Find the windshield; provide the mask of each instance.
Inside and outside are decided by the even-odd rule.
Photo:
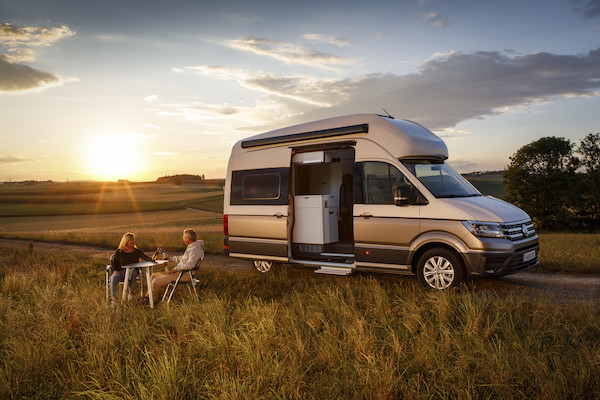
[[[481,195],[467,180],[451,168],[449,165],[432,160],[404,160],[403,163],[422,184],[437,198],[469,197]]]

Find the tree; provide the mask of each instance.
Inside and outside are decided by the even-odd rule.
[[[557,228],[567,226],[574,214],[575,193],[578,185],[576,170],[580,161],[573,154],[573,145],[568,139],[553,137],[544,137],[522,147],[510,158],[511,162],[504,172],[504,182],[507,194],[507,200],[513,203],[528,213],[540,228]]]
[[[577,151],[580,155],[581,166],[585,169],[581,184],[581,195],[582,199],[579,211],[581,215],[597,219],[600,219],[600,133],[592,134],[590,133],[581,141]]]

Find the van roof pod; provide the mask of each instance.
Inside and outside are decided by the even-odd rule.
[[[366,137],[380,144],[396,158],[435,158],[443,160],[448,159],[448,151],[444,142],[438,137],[420,124],[407,120],[398,120],[371,114],[355,114],[332,118],[301,124],[256,135],[242,140],[236,143],[232,150],[232,155],[261,148],[265,146],[275,146],[289,144],[304,144],[324,142],[333,139]]]

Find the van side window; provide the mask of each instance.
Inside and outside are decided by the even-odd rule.
[[[362,171],[357,169],[357,175],[360,174],[360,179],[358,182],[362,182],[362,203],[367,204],[394,204],[394,190],[400,188],[404,188],[412,192],[412,186],[406,177],[395,166],[382,162],[362,162]]]
[[[231,201],[231,205],[284,205],[288,204],[288,192],[289,168],[269,168],[267,169],[245,170],[232,172]]]

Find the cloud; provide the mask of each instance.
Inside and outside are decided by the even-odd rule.
[[[513,108],[551,100],[560,96],[598,96],[600,87],[600,48],[583,55],[559,55],[547,53],[539,53],[511,57],[499,52],[453,53],[444,58],[425,62],[418,73],[405,75],[385,74],[372,74],[353,79],[324,83],[323,92],[340,93],[344,96],[332,95],[330,100],[334,105],[329,108],[312,110],[312,115],[304,115],[315,119],[324,115],[340,115],[357,112],[379,112],[385,108],[397,117],[412,119],[420,122],[431,129],[441,129],[451,127],[466,120],[504,113]]]
[[[571,0],[573,4],[574,11],[579,14],[586,18],[592,18],[600,16],[600,0]]]
[[[34,161],[36,160],[32,158],[18,157],[11,156],[7,156],[5,157],[0,157],[0,164],[5,164],[14,163],[25,162]]]
[[[467,130],[463,130],[457,129],[454,127],[449,127],[447,128],[441,129],[436,132],[437,135],[442,138],[453,138],[459,140],[467,138],[468,136],[472,134],[472,132]]]
[[[148,95],[143,98],[144,101],[149,103],[156,102],[158,99],[158,95]]]
[[[35,61],[36,57],[33,48],[51,46],[61,39],[76,34],[64,25],[57,28],[29,27],[16,27],[9,23],[0,24],[0,48],[4,53],[0,55],[0,93],[12,93],[42,90],[52,86],[59,85],[68,80],[62,79],[55,74],[35,69],[23,63]]]
[[[158,113],[165,116],[177,116],[189,121],[202,121],[224,117],[234,115],[240,111],[238,108],[226,105],[215,105],[198,102],[190,102],[186,103],[161,103]]]
[[[421,64],[419,71],[411,74],[376,73],[341,79],[321,79],[307,75],[284,75],[227,68],[222,66],[203,66],[189,67],[184,70],[218,79],[232,80],[244,87],[263,94],[262,101],[269,102],[270,111],[275,108],[276,112],[261,114],[258,125],[269,125],[281,115],[288,115],[287,124],[296,123],[339,115],[364,112],[381,113],[383,107],[397,118],[405,118],[417,121],[431,129],[458,138],[468,133],[450,129],[463,121],[512,112],[523,112],[524,107],[552,101],[558,97],[589,96],[600,96],[600,48],[583,55],[563,55],[548,53],[537,53],[522,55],[492,51],[469,53],[451,52],[437,55]],[[186,108],[196,116],[224,117],[220,106],[211,105],[186,104]],[[235,107],[239,115],[248,116],[252,111],[252,106],[247,109]]]
[[[62,84],[61,80],[57,75],[35,69],[23,64],[9,62],[5,55],[0,55],[0,92],[19,92],[43,89],[52,86]]]
[[[251,72],[246,70],[236,69],[230,69],[220,66],[197,66],[186,68],[189,70],[202,75],[224,80],[233,80],[245,87],[268,94],[320,107],[327,107],[331,106],[330,97],[332,93],[326,91],[324,84],[327,80],[320,79],[307,75],[294,75],[284,76],[270,73],[258,72]],[[338,92],[339,96],[344,93]]]
[[[351,42],[347,39],[320,34],[310,34],[308,33],[303,35],[303,38],[310,43],[321,43],[332,44],[341,47],[351,46]]]
[[[480,170],[480,168],[479,164],[468,160],[455,159],[448,162],[452,167],[460,173],[465,173]]]
[[[427,14],[426,13],[425,18],[429,21],[431,21],[434,25],[439,27],[443,27],[447,25],[447,22],[443,15],[439,13],[435,12],[432,12]]]
[[[100,35],[96,35],[96,37],[99,41],[107,43],[119,43],[125,41],[126,38],[124,36],[113,34],[98,34]]]
[[[323,53],[307,47],[291,43],[287,43],[281,42],[275,39],[259,38],[243,38],[241,39],[230,40],[225,43],[232,48],[257,54],[272,58],[282,62],[288,65],[303,65],[328,70],[338,70],[337,66],[350,65],[355,63],[355,60],[327,53]]]
[[[29,47],[34,47],[51,46],[61,39],[74,35],[75,33],[66,26],[62,26],[57,28],[29,27],[16,27],[9,23],[0,24],[0,44],[7,46],[11,48],[24,46]]]

